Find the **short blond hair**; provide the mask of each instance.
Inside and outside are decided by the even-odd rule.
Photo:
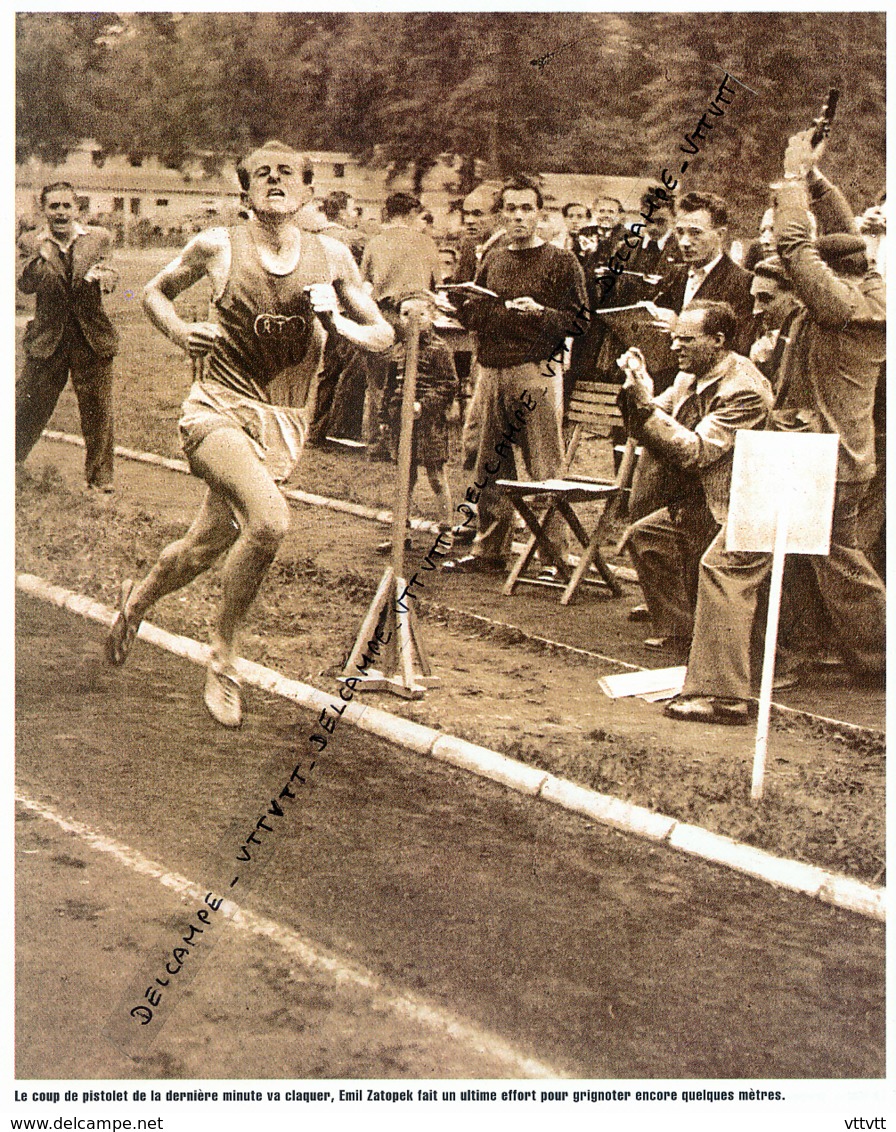
[[[309,158],[291,146],[275,139],[271,139],[247,153],[239,162],[237,166],[237,174],[241,188],[245,192],[249,191],[250,183],[248,164],[255,155],[261,153],[282,153],[291,155],[297,159],[296,164],[302,168],[302,182],[306,185],[311,185],[313,181],[313,167]]]

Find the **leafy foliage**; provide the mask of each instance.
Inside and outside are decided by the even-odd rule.
[[[272,135],[308,149],[346,149],[373,163],[413,171],[417,182],[443,151],[461,155],[468,180],[477,158],[488,173],[543,169],[657,177],[665,166],[677,172],[683,159],[677,147],[698,121],[727,71],[738,80],[736,97],[687,171],[687,185],[722,192],[742,214],[764,208],[765,185],[777,175],[788,134],[809,124],[832,84],[844,92],[826,163],[858,208],[878,194],[883,182],[885,117],[884,13],[575,13],[380,12],[376,13],[19,14],[17,18],[17,155],[57,159],[83,136],[94,136],[108,152],[158,153],[176,167],[194,152],[238,153]]]

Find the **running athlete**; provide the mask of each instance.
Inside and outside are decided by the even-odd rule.
[[[177,257],[146,285],[142,304],[153,325],[194,358],[205,358],[183,407],[180,431],[191,470],[209,486],[200,510],[184,537],[166,547],[144,580],[122,582],[120,611],[105,643],[108,661],[123,665],[142,619],[160,598],[186,585],[227,552],[222,571],[222,599],[212,634],[204,700],[211,715],[225,727],[238,727],[242,719],[240,688],[235,668],[237,633],[289,526],[289,509],[276,484],[289,477],[301,454],[307,427],[303,405],[321,362],[326,334],[323,324],[357,346],[379,352],[393,344],[393,331],[364,290],[350,250],[340,242],[299,229],[295,216],[312,196],[310,167],[302,156],[280,142],[267,142],[241,162],[237,172],[251,210],[247,222],[232,229],[212,228],[198,234]],[[186,323],[176,312],[173,300],[206,275],[211,282],[215,321]]]

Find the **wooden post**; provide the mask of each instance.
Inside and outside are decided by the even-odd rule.
[[[438,679],[433,676],[421,642],[411,594],[406,594],[405,561],[405,541],[410,503],[410,479],[420,332],[419,317],[415,311],[410,318],[402,399],[396,494],[392,527],[392,564],[384,574],[376,595],[365,617],[340,679],[354,678],[370,690],[390,691],[405,698],[422,698],[426,687],[437,685]],[[383,649],[380,669],[364,666],[362,660],[377,627],[381,627],[381,636],[390,641]],[[366,669],[363,674],[358,672],[359,662]]]
[[[405,366],[400,422],[400,434],[397,467],[397,490],[393,514],[392,535],[392,565],[395,577],[403,586],[404,572],[404,548],[410,504],[410,481],[417,371],[418,367],[420,326],[418,314],[413,312],[410,319]]]

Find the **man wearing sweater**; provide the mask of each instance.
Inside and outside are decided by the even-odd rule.
[[[576,316],[586,302],[584,274],[574,254],[542,241],[535,233],[543,200],[537,184],[520,176],[504,184],[501,195],[501,215],[508,243],[493,250],[483,262],[475,282],[496,296],[473,295],[460,301],[459,320],[478,335],[478,359],[481,366],[482,427],[473,479],[481,493],[478,505],[478,531],[472,554],[451,564],[455,570],[504,572],[511,547],[513,509],[494,484],[498,478],[516,478],[516,448],[518,444],[527,474],[536,481],[557,476],[564,458],[561,431],[562,369],[550,360],[566,337],[573,333]],[[508,456],[495,455],[502,438],[510,445]],[[535,406],[519,414],[521,399]]]

